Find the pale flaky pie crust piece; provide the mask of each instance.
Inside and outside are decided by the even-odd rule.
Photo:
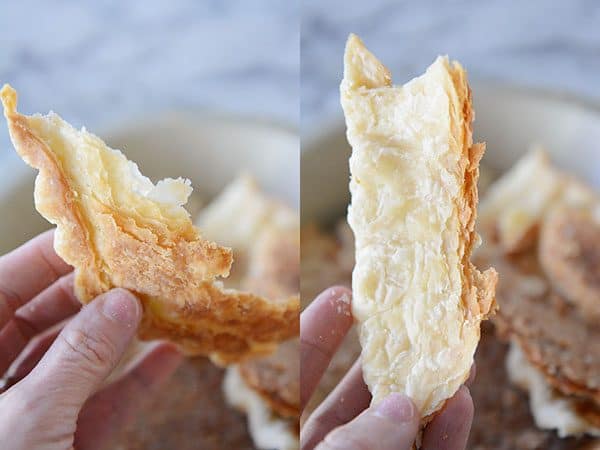
[[[0,93],[12,141],[19,155],[30,165],[39,170],[35,186],[35,205],[44,218],[57,225],[54,250],[75,269],[75,292],[80,301],[87,303],[100,294],[114,287],[123,287],[135,293],[143,303],[144,313],[138,335],[143,339],[168,339],[176,343],[188,354],[210,356],[213,361],[221,364],[240,360],[251,355],[270,353],[278,342],[297,335],[299,327],[299,300],[297,295],[275,303],[252,293],[223,288],[217,277],[227,277],[232,263],[231,251],[203,238],[183,207],[191,191],[189,181],[166,179],[154,184],[141,174],[136,164],[127,160],[121,152],[109,148],[97,137],[85,131],[75,129],[55,114],[26,116],[16,112],[17,95],[7,84]]]
[[[497,277],[493,268],[481,274],[470,261],[472,249],[479,239],[473,228],[476,216],[478,165],[484,151],[483,144],[472,144],[472,116],[470,92],[464,71],[458,63],[450,63],[446,57],[439,57],[424,75],[403,86],[393,86],[389,72],[364,46],[357,36],[350,36],[345,51],[344,78],[341,85],[341,101],[346,119],[348,139],[352,147],[350,162],[352,203],[349,208],[348,221],[355,234],[356,263],[353,273],[353,313],[360,325],[363,375],[376,403],[392,392],[401,392],[411,397],[425,419],[440,409],[468,377],[480,335],[480,324],[495,308],[494,294]]]

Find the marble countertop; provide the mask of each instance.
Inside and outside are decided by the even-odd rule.
[[[180,0],[174,1],[151,0],[80,2],[62,0],[52,1],[22,0],[4,4],[0,21],[0,83],[10,82],[20,93],[20,110],[27,113],[55,111],[78,127],[84,124],[91,130],[101,130],[113,123],[165,110],[196,109],[259,117],[294,126],[298,124],[299,57],[298,6],[277,0],[247,1],[243,0],[213,1]],[[0,158],[15,158],[4,123],[0,127]]]
[[[349,32],[356,32],[392,70],[398,83],[421,73],[437,54],[447,54],[463,63],[473,80],[490,79],[569,92],[592,99],[600,99],[600,4],[591,0],[574,0],[567,2],[496,0],[411,1],[407,0],[305,0],[286,2],[279,0],[180,0],[169,2],[149,0],[85,2],[21,0],[4,8],[0,20],[0,82],[10,82],[21,92],[20,107],[26,112],[55,110],[76,125],[86,124],[90,130],[103,129],[112,123],[150,113],[175,109],[198,109],[264,117],[296,126],[301,109],[301,133],[312,133],[322,122],[341,116],[338,94],[343,46]],[[0,126],[0,161],[11,154],[5,126]],[[298,55],[300,25],[301,21],[301,64]],[[301,107],[297,103],[300,83]]]
[[[524,86],[532,86],[572,93],[593,100],[600,99],[600,2],[573,0],[566,2],[552,2],[545,0],[455,0],[451,1],[427,0],[416,1],[382,0],[357,1],[341,0],[303,0],[301,48],[301,131],[303,136],[312,133],[325,121],[341,116],[338,87],[342,74],[342,58],[345,41],[350,31],[358,34],[392,71],[396,82],[400,83],[422,73],[438,54],[445,54],[462,62],[473,81],[490,79]]]

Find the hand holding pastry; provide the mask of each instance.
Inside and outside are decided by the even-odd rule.
[[[375,406],[370,407],[371,395],[364,381],[358,360],[335,389],[304,423],[301,433],[301,450],[359,449],[364,448],[387,450],[411,450],[418,433],[420,414],[410,397],[395,393],[387,396]],[[351,292],[347,288],[335,287],[324,291],[301,315],[301,405],[306,405],[335,352],[353,323],[350,305]],[[443,410],[428,424],[423,433],[422,449],[461,450],[465,448],[473,416],[473,404],[467,387],[463,386],[446,404]]]
[[[0,259],[0,374],[4,376],[4,391],[0,396],[0,441],[5,449],[26,450],[34,448],[55,449],[101,449],[121,426],[133,417],[140,404],[139,400],[158,388],[177,367],[181,358],[173,346],[166,344],[152,344],[136,359],[137,363],[114,383],[105,386],[107,378],[115,369],[135,335],[141,319],[141,305],[137,298],[124,289],[115,289],[101,295],[82,308],[74,294],[72,269],[57,256],[52,247],[54,232],[46,232]]]

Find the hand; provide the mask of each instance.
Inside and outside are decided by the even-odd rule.
[[[417,436],[420,416],[411,399],[401,394],[392,394],[375,407],[370,407],[371,396],[364,382],[359,361],[357,361],[334,390],[313,413],[307,420],[301,430],[301,450],[335,450],[339,449],[352,450],[366,449],[381,450],[410,450]],[[335,287],[324,291],[301,315],[301,365],[302,369],[301,406],[305,407],[340,344],[353,323],[350,304],[351,292],[344,287]],[[463,386],[424,430],[422,450],[465,450],[473,416],[474,407],[468,388]]]
[[[123,424],[132,418],[141,400],[168,378],[182,359],[172,346],[162,343],[152,345],[137,359],[138,363],[111,385],[104,387],[103,383],[116,366],[136,333],[142,310],[138,299],[126,290],[115,289],[100,296],[82,308],[74,295],[71,268],[60,259],[53,250],[53,231],[41,235],[14,251],[0,258],[0,373],[13,385],[0,395],[0,441],[3,449],[19,450],[40,449],[48,450],[87,449],[101,449]]]

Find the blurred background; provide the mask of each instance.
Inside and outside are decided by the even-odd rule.
[[[0,82],[12,84],[20,94],[20,109],[25,113],[55,111],[76,126],[84,124],[91,130],[101,130],[121,121],[166,110],[197,109],[261,117],[296,127],[298,119],[298,8],[296,4],[274,0],[244,1],[149,0],[76,2],[65,0],[41,1],[4,1],[0,21]],[[0,126],[0,164],[4,158],[17,158],[10,146],[6,126]]]
[[[342,74],[342,57],[345,41],[350,31],[358,34],[366,44],[391,70],[398,85],[419,74],[440,54],[446,54],[464,64],[471,80],[493,80],[524,86],[533,86],[575,94],[593,100],[600,100],[600,3],[588,0],[574,0],[566,2],[538,0],[523,1],[509,0],[460,0],[450,1],[424,0],[420,1],[386,0],[354,1],[342,0],[303,0],[301,28],[301,127],[303,136],[313,133],[327,119],[342,117],[338,89]]]

